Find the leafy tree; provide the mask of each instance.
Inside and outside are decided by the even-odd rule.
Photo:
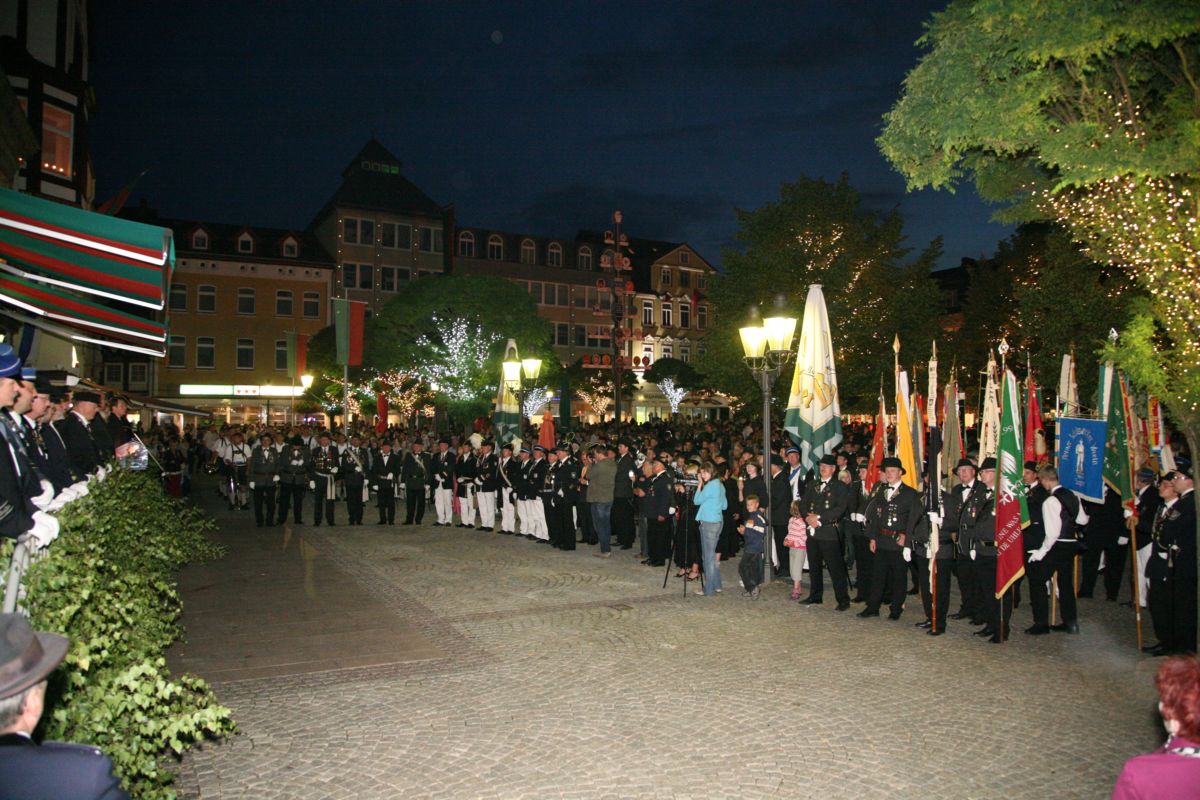
[[[835,183],[805,177],[782,186],[778,200],[754,211],[737,210],[741,249],[723,252],[725,271],[713,281],[712,300],[722,312],[711,334],[705,340],[709,350],[704,369],[715,387],[743,398],[756,396],[759,390],[743,360],[737,329],[745,324],[747,312],[782,294],[789,310],[801,316],[810,283],[823,285],[833,334],[842,410],[870,409],[878,395],[880,376],[892,374],[892,339],[898,331],[911,345],[930,342],[937,335],[940,306],[931,308],[930,299],[939,293],[929,273],[940,253],[940,239],[930,243],[918,257],[908,262],[899,213],[880,215],[865,209],[845,174]],[[781,403],[790,388],[790,369],[776,382],[774,395]]]
[[[613,374],[611,369],[584,368],[577,362],[579,370],[584,374],[572,379],[572,384],[575,388],[575,394],[592,408],[602,420],[613,404],[614,392]],[[630,370],[623,370],[621,374],[621,391],[623,402],[623,408],[630,408],[623,401],[637,391],[637,376]]]
[[[672,414],[676,414],[681,403],[693,389],[700,389],[703,384],[703,379],[690,363],[674,358],[659,358],[643,374],[643,380],[657,385],[669,402]]]

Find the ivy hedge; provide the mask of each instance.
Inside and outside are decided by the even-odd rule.
[[[113,759],[115,771],[133,797],[157,800],[174,797],[172,763],[193,742],[230,733],[235,729],[229,709],[220,705],[204,681],[191,676],[171,677],[163,657],[168,646],[183,635],[178,623],[181,610],[175,575],[184,564],[219,557],[223,550],[203,536],[215,525],[203,512],[163,494],[155,475],[116,469],[101,483],[92,482],[89,494],[60,510],[61,535],[27,573],[25,605],[35,629],[61,633],[71,638],[64,665],[52,677],[43,724],[46,739],[95,745]],[[12,544],[1,554],[6,565]]]

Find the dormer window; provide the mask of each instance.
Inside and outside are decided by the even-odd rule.
[[[530,239],[524,239],[521,244],[520,253],[520,260],[522,264],[532,265],[536,263],[536,247],[534,242]]]
[[[282,249],[284,257],[295,258],[298,254],[298,243],[294,238],[290,237],[284,240]]]
[[[244,233],[237,239],[237,248],[239,253],[252,253],[254,248],[253,245],[253,239],[249,233]]]
[[[192,248],[198,250],[207,250],[209,245],[209,238],[207,233],[202,230],[198,230],[193,233],[192,240]]]
[[[547,253],[547,262],[550,267],[562,267],[562,248],[560,244],[556,242],[550,244]]]

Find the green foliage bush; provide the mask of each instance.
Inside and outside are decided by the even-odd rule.
[[[188,562],[218,557],[222,550],[203,536],[214,523],[199,511],[163,494],[154,476],[116,469],[103,482],[93,483],[89,495],[64,507],[58,516],[62,529],[59,537],[26,574],[26,605],[35,628],[65,634],[72,641],[64,664],[52,677],[47,716],[42,719],[46,738],[95,745],[112,758],[116,771],[134,798],[174,798],[170,785],[175,775],[163,765],[198,739],[230,733],[234,728],[229,709],[220,705],[203,680],[188,676],[173,678],[165,667],[164,651],[183,634],[178,624],[181,607],[175,580],[176,571]]]

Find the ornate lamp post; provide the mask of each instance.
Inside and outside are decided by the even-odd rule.
[[[771,448],[771,392],[783,366],[790,362],[794,355],[791,348],[797,322],[795,317],[784,316],[783,297],[779,295],[776,299],[776,314],[763,320],[761,325],[750,325],[740,328],[739,332],[744,354],[744,361],[758,381],[763,397],[762,425],[763,431],[763,458],[762,473],[766,487],[766,516],[770,521],[771,497],[771,477],[770,470]],[[769,583],[773,576],[769,547],[764,547],[764,582]],[[768,536],[773,536],[768,523]]]
[[[541,359],[535,358],[529,358],[518,360],[513,358],[502,362],[502,372],[504,381],[507,387],[518,400],[519,407],[523,412],[526,399],[536,392],[543,391],[536,384],[542,365]]]

